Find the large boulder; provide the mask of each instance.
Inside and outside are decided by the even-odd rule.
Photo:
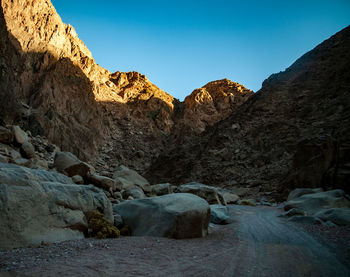
[[[124,199],[129,199],[127,198],[132,197],[134,199],[142,199],[146,197],[142,189],[138,187],[133,187],[135,188],[130,188],[122,192],[122,195]]]
[[[289,193],[287,200],[288,201],[295,199],[302,196],[306,194],[310,194],[322,192],[324,190],[321,188],[299,188],[295,189]]]
[[[57,152],[55,155],[54,162],[53,166],[60,172],[66,174],[71,177],[75,175],[79,175],[83,177],[87,177],[88,174],[92,171],[92,167],[88,164],[80,160],[73,154],[69,152]]]
[[[284,209],[287,211],[294,208],[298,209],[302,211],[307,215],[312,215],[318,212],[322,209],[338,208],[345,207],[350,207],[350,202],[345,196],[344,191],[337,189],[339,190],[334,190],[316,193],[302,195],[302,196],[286,202]]]
[[[232,193],[232,192],[225,189],[217,188],[218,193],[223,197],[226,204],[235,204],[239,201],[240,197],[236,194]]]
[[[316,216],[325,222],[329,221],[337,225],[342,226],[350,226],[350,208],[332,208],[330,209],[326,209],[319,212],[314,216]]]
[[[35,170],[22,167],[11,164],[0,163],[0,248],[4,249],[34,245],[38,245],[43,242],[49,243],[80,238],[84,238],[84,232],[88,230],[86,214],[97,209],[103,212],[106,219],[113,224],[113,217],[111,204],[103,192],[99,189],[93,186],[79,186],[74,184],[71,179],[59,173],[40,170]]]
[[[208,226],[210,218],[210,208],[207,202],[201,198],[192,194],[180,193],[142,199],[126,201],[113,206],[113,212],[122,216],[123,221],[130,229],[133,236],[154,236],[174,238],[179,239],[188,238],[203,237],[207,235],[208,231]]]
[[[169,183],[162,183],[164,184],[160,184],[152,185],[151,188],[151,193],[158,196],[164,195],[172,193],[172,185]]]
[[[113,177],[113,178],[116,182],[117,188],[120,190],[124,190],[129,189],[134,187],[138,187],[142,188],[144,192],[151,192],[151,188],[149,182],[135,171],[124,166],[120,166],[118,170],[114,172]]]
[[[115,179],[114,181],[113,179],[103,176],[102,176],[95,174],[91,174],[89,177],[89,181],[96,186],[101,188],[107,191],[115,191],[116,189]]]
[[[176,188],[176,192],[183,193],[189,193],[194,194],[206,200],[209,204],[213,204],[226,205],[226,202],[224,198],[217,188],[194,182],[193,182],[181,185]]]
[[[322,192],[314,192],[320,189],[298,189],[291,192],[289,197],[290,201],[286,202],[284,208],[287,212],[282,215],[290,217],[290,221],[313,224],[319,224],[321,223],[334,225],[350,225],[350,201],[343,190],[334,190]],[[302,194],[305,192],[309,192],[309,194]],[[297,195],[302,195],[298,197]]]

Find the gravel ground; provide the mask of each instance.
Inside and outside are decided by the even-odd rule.
[[[103,240],[87,239],[63,242],[35,248],[25,248],[8,251],[0,251],[0,276],[180,276],[294,276],[350,276],[350,268],[348,256],[349,250],[350,232],[349,228],[337,228],[331,227],[290,224],[276,216],[278,212],[277,208],[231,206],[230,210],[234,220],[233,224],[222,226],[214,225],[211,229],[211,233],[206,238],[179,240],[150,237],[127,237]]]
[[[348,226],[331,227],[322,225],[300,224],[300,227],[304,228],[307,232],[311,234],[320,241],[328,246],[332,252],[334,252],[339,260],[340,260],[350,268],[350,227]]]

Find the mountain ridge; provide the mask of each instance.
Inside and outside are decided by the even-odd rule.
[[[350,75],[350,27],[347,27],[305,54],[282,73],[274,74],[264,81],[262,88],[240,106],[226,119],[207,129],[202,135],[179,146],[174,146],[157,159],[148,172],[147,177],[151,180],[165,181],[165,179],[177,184],[195,180],[206,184],[223,187],[239,187],[250,190],[255,195],[266,192],[274,192],[276,197],[295,187],[306,186],[317,186],[342,188],[348,191],[350,172],[347,168],[350,131],[349,125],[350,109],[349,85]],[[308,168],[309,173],[296,172],[303,166],[297,165],[299,148],[304,146],[299,143],[305,139],[309,141],[305,152],[309,152],[310,158],[316,160],[318,165],[310,161],[305,162],[304,168]],[[316,180],[311,181],[304,178],[313,171]],[[325,149],[336,154],[340,159],[331,158]],[[339,145],[332,149],[334,144]]]
[[[219,118],[202,123],[198,126],[190,120],[176,118],[183,116],[182,112],[173,112],[183,110],[185,115],[188,109],[172,96],[151,83],[146,76],[136,72],[111,72],[96,64],[89,49],[79,38],[74,28],[63,22],[50,1],[39,0],[13,1],[3,0],[1,4],[1,30],[2,36],[0,61],[4,68],[1,81],[4,85],[0,94],[13,108],[2,107],[2,117],[10,123],[20,124],[23,128],[31,131],[33,135],[44,135],[64,150],[73,152],[81,158],[95,162],[97,167],[104,165],[113,153],[115,163],[122,163],[142,171],[149,166],[151,160],[166,147],[167,137],[179,129],[189,129],[188,133],[199,133]],[[177,121],[186,122],[179,128],[174,128]],[[100,160],[93,158],[98,153],[107,160]],[[10,96],[9,91],[14,92]]]

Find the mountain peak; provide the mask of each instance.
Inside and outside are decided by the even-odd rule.
[[[210,82],[201,88],[195,90],[188,96],[184,100],[185,107],[184,116],[184,124],[189,126],[198,133],[203,132],[208,125],[210,126],[227,117],[235,110],[252,96],[254,92],[237,83],[233,82],[228,79],[219,80]]]

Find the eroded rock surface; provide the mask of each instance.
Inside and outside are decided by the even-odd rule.
[[[292,189],[307,186],[305,181],[315,187],[340,188],[348,192],[350,185],[349,177],[350,99],[349,94],[350,80],[350,27],[347,27],[305,54],[284,71],[270,76],[263,84],[261,89],[231,113],[228,118],[218,122],[199,135],[188,139],[179,139],[162,153],[152,165],[146,176],[149,181],[166,182],[178,185],[195,180],[204,184],[227,188],[237,186],[250,190],[249,194],[257,198],[264,196],[284,201]],[[300,141],[308,142],[300,145],[307,147],[307,153],[304,157],[307,161],[298,164],[295,177],[288,178],[293,171],[293,163]],[[303,155],[301,148],[299,153]]]
[[[112,207],[110,202],[102,191],[92,186],[81,186],[74,184],[70,178],[58,173],[41,170],[35,170],[22,167],[16,165],[0,163],[0,248],[9,248],[30,246],[67,240],[83,238],[88,226],[85,213],[98,209],[103,211],[105,218],[113,223]]]
[[[339,189],[337,190],[323,191],[319,188],[317,189],[297,189],[291,192],[288,198],[289,200],[285,203],[284,208],[287,212],[283,216],[291,217],[290,220],[297,222],[313,224],[326,224],[332,226],[337,225],[341,226],[350,225],[350,201],[349,196]]]
[[[133,236],[154,236],[174,238],[180,239],[202,237],[206,236],[208,232],[208,226],[210,218],[210,208],[208,203],[199,197],[191,194],[183,193],[179,193],[136,200],[130,200],[117,205],[113,205],[113,211],[122,216],[123,223],[129,227]]]

